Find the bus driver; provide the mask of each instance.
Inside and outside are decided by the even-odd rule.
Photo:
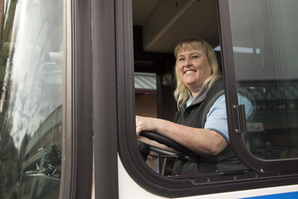
[[[136,116],[136,134],[139,138],[142,131],[153,131],[163,135],[175,141],[196,153],[199,159],[197,163],[188,162],[181,160],[175,163],[172,175],[179,175],[206,172],[218,172],[247,169],[239,160],[234,153],[230,144],[227,122],[226,105],[224,91],[224,82],[217,61],[215,53],[211,45],[202,39],[193,38],[184,40],[177,44],[175,48],[174,53],[176,59],[175,72],[177,86],[174,94],[177,104],[178,110],[176,114],[174,122],[156,118]],[[249,116],[252,112],[251,102],[245,96],[238,94],[239,104],[245,104],[245,111]]]

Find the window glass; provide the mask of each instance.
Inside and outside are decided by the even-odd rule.
[[[252,101],[252,105],[251,116],[247,118],[247,131],[243,136],[247,149],[255,156],[261,159],[275,159],[298,158],[298,88],[297,84],[298,82],[298,58],[296,54],[298,50],[298,41],[297,37],[298,31],[297,19],[298,15],[296,9],[298,6],[298,2],[294,0],[283,1],[281,0],[261,0],[257,1],[235,0],[230,0],[229,5],[231,22],[232,38],[236,76],[239,91],[244,89],[247,93],[247,98]],[[243,103],[239,99],[239,104]]]
[[[61,151],[62,115],[62,91],[63,41],[63,0],[54,1],[42,0],[2,0],[0,4],[1,15],[0,54],[0,148],[0,198],[58,198],[59,194],[61,170]]]

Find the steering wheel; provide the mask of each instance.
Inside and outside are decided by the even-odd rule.
[[[179,159],[182,159],[193,162],[197,161],[198,156],[192,151],[182,145],[171,139],[155,132],[149,131],[143,131],[139,134],[151,140],[157,141],[157,142],[165,145],[175,150],[172,155]],[[170,152],[165,152],[165,150],[161,149],[160,148],[159,152],[167,154],[172,153]]]

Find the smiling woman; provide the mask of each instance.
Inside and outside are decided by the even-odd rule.
[[[207,56],[204,52],[204,51],[200,49],[198,50],[183,50],[180,52],[178,54],[176,70],[181,81],[187,86],[191,93],[193,97],[196,97],[201,90],[203,85],[205,81],[211,74],[211,67],[208,61]]]
[[[191,163],[186,161],[179,160],[175,164],[171,175],[193,174],[203,172],[218,172],[245,169],[245,168],[236,157],[229,143],[229,136],[227,126],[227,116],[225,108],[224,86],[220,71],[217,63],[215,54],[211,46],[206,42],[200,39],[195,38],[193,39],[187,39],[177,44],[174,52],[176,59],[176,63],[175,67],[177,86],[175,93],[178,109],[174,122],[154,118],[136,117],[136,129],[137,137],[143,131],[154,131],[175,141],[196,153],[200,161]]]
[[[197,73],[197,77],[195,80],[196,85],[198,85],[196,89],[202,89],[203,85],[207,85],[208,82],[210,82],[209,87],[213,84],[211,83],[220,77],[221,75],[214,50],[209,43],[201,39],[197,38],[189,39],[184,40],[177,44],[174,50],[174,54],[176,58],[176,65],[175,70],[177,85],[174,95],[179,109],[183,103],[184,104],[192,95],[192,90],[188,87],[180,76],[179,67],[181,62],[178,56],[182,56],[183,60],[181,68],[185,64],[189,64],[186,59],[185,54],[186,51],[190,53],[195,50],[198,56],[198,59],[196,62],[200,63],[201,68],[204,67],[205,69],[203,73]],[[204,60],[204,63],[201,63],[198,60]],[[191,63],[190,66],[185,68],[190,69]],[[196,91],[194,98],[198,93]],[[191,67],[194,69],[194,66]]]

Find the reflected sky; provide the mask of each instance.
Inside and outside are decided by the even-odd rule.
[[[58,22],[62,22],[62,9],[54,9],[54,6],[49,6],[48,1],[31,1],[23,0],[18,1],[12,30],[13,36],[10,45],[13,45],[10,51],[11,64],[7,61],[6,72],[6,77],[10,76],[10,80],[9,84],[4,84],[3,90],[9,89],[8,96],[2,96],[2,101],[9,100],[7,113],[6,122],[11,123],[11,129],[10,134],[14,141],[16,147],[18,148],[25,134],[32,136],[41,124],[52,111],[62,104],[62,60],[53,62],[50,57],[51,51],[62,55],[62,27]],[[48,16],[49,13],[56,16]],[[7,6],[10,1],[6,1]]]

